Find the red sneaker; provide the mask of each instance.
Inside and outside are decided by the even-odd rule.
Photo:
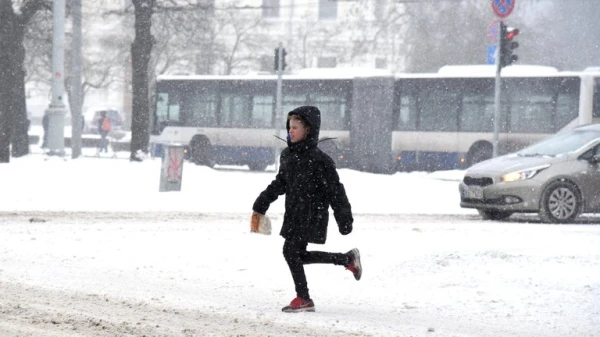
[[[357,281],[361,279],[362,273],[362,267],[361,263],[359,250],[356,248],[346,253],[348,255],[349,259],[349,264],[350,265],[346,266],[346,269],[352,272],[354,276]]]
[[[291,301],[290,305],[283,307],[282,310],[284,312],[314,312],[315,308],[314,304],[312,300],[306,300],[300,297],[296,297],[295,299]]]

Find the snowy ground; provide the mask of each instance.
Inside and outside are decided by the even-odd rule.
[[[348,236],[341,236],[331,221],[327,245],[312,245],[308,248],[339,252],[360,247],[365,272],[359,283],[341,267],[312,265],[306,267],[309,286],[318,312],[286,315],[279,310],[294,297],[292,281],[280,251],[284,240],[277,235],[267,236],[248,233],[252,201],[273,177],[274,172],[254,173],[241,168],[215,169],[184,164],[182,192],[159,193],[160,160],[133,163],[120,159],[90,158],[44,161],[41,155],[32,155],[0,166],[0,336],[403,336],[469,336],[473,337],[510,336],[597,336],[600,323],[600,217],[586,217],[577,224],[561,226],[540,224],[535,217],[521,216],[505,222],[480,221],[473,210],[460,209],[457,186],[462,171],[381,175],[339,170],[355,213],[355,231]],[[283,198],[274,203],[269,212],[276,232],[281,226]]]

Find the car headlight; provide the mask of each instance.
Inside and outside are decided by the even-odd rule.
[[[546,168],[550,167],[550,163],[545,165],[543,165],[523,170],[521,170],[509,173],[502,176],[501,179],[502,182],[511,182],[525,180],[529,179],[533,177],[538,173]]]

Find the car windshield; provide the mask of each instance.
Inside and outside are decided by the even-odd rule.
[[[540,142],[524,149],[518,152],[518,155],[523,156],[555,156],[572,152],[577,150],[591,141],[600,137],[600,131],[594,130],[574,130],[572,131],[558,134],[546,140]]]

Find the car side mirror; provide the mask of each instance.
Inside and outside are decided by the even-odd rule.
[[[600,153],[596,153],[596,150],[594,149],[589,149],[589,150],[583,153],[579,158],[579,159],[587,161],[592,164],[596,164],[596,163],[600,162]]]

